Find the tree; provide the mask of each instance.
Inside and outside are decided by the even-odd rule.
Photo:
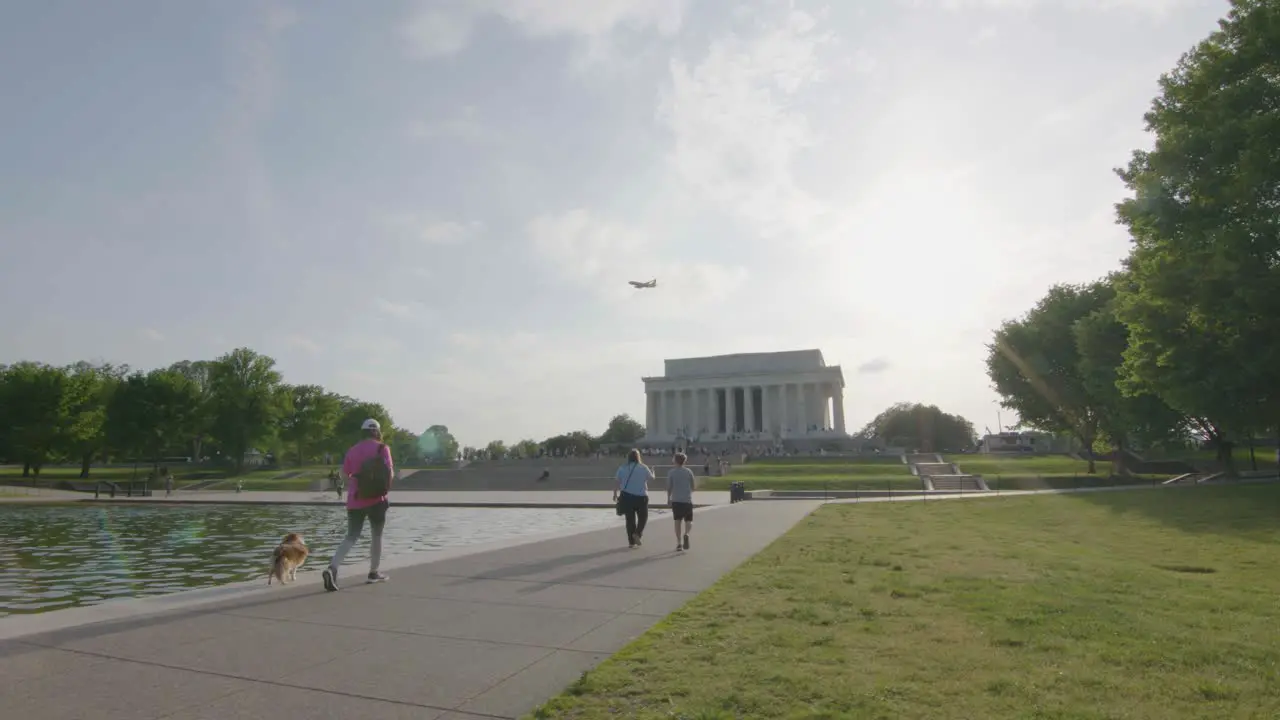
[[[88,479],[94,455],[104,450],[106,445],[106,409],[112,394],[128,371],[127,366],[115,367],[107,364],[95,365],[85,362],[79,362],[67,369],[66,423],[61,441],[67,457],[79,459],[81,464],[80,479]]]
[[[879,438],[892,445],[916,448],[931,452],[972,447],[976,441],[976,436],[972,423],[962,417],[945,413],[936,406],[913,403],[897,403],[879,414],[862,429],[860,436],[868,439]]]
[[[332,437],[341,409],[338,397],[325,392],[319,385],[300,385],[296,386],[283,386],[284,402],[279,420],[279,437],[294,451],[297,464],[303,466],[309,454],[319,449],[328,437]]]
[[[193,384],[198,396],[198,401],[195,413],[191,420],[190,428],[192,432],[191,442],[191,453],[193,461],[200,462],[204,457],[204,445],[210,436],[213,420],[213,407],[210,374],[213,363],[209,361],[182,361],[172,364],[169,369],[180,374]]]
[[[531,439],[524,439],[512,446],[511,450],[523,458],[533,458],[537,456],[540,448],[540,444]]]
[[[136,372],[127,377],[114,392],[107,407],[107,439],[113,447],[137,459],[148,458],[157,467],[160,459],[170,448],[185,446],[199,412],[200,392],[193,382],[180,373],[167,369],[158,369],[147,373]]]
[[[585,456],[594,451],[598,446],[597,440],[586,431],[580,430],[547,439],[544,444],[548,452],[553,454]]]
[[[1043,431],[1069,433],[1080,441],[1083,447],[1092,448],[1098,431],[1099,409],[1082,376],[1080,358],[1076,343],[1075,325],[1080,320],[1107,307],[1116,293],[1108,283],[1100,282],[1087,285],[1055,285],[1023,319],[1004,323],[988,347],[987,372],[1005,408],[1015,410],[1026,425]],[[1088,472],[1095,473],[1094,460],[1090,454]]]
[[[385,432],[383,439],[390,447],[395,461],[403,467],[420,463],[423,456],[419,449],[418,436],[406,429],[392,426],[389,433]]]
[[[68,376],[64,369],[33,362],[21,362],[6,368],[0,388],[0,411],[6,431],[7,451],[13,460],[20,460],[23,464],[23,476],[38,475],[42,466],[54,456],[64,436],[68,418],[67,397]]]
[[[453,461],[459,453],[459,446],[457,441],[445,425],[433,425],[427,429],[419,439],[419,449],[423,457],[436,461]]]
[[[1126,262],[1129,278],[1120,288],[1117,314],[1130,333],[1122,374],[1127,391],[1152,393],[1200,424],[1216,445],[1229,473],[1233,471],[1230,437],[1275,424],[1280,415],[1280,294],[1280,234],[1277,230],[1276,205],[1280,198],[1280,156],[1274,151],[1280,127],[1280,87],[1274,80],[1275,57],[1280,50],[1280,11],[1273,0],[1233,0],[1231,10],[1219,29],[1182,57],[1173,71],[1160,78],[1161,92],[1145,117],[1147,129],[1156,136],[1152,151],[1135,151],[1127,167],[1116,171],[1134,195],[1117,205],[1118,219],[1130,230],[1133,246]]]
[[[628,445],[636,442],[644,437],[645,431],[644,426],[635,420],[628,414],[620,414],[611,419],[604,433],[599,438],[600,444],[615,444]]]
[[[332,435],[327,444],[328,448],[333,452],[340,455],[363,437],[361,428],[364,421],[371,418],[377,420],[385,435],[388,435],[393,427],[393,423],[389,413],[381,404],[359,401],[351,398],[341,397],[339,401],[341,405],[341,411]]]
[[[1097,414],[1100,433],[1114,449],[1122,452],[1136,444],[1147,447],[1168,443],[1187,436],[1189,419],[1153,394],[1144,391],[1126,392],[1120,387],[1121,369],[1128,344],[1128,329],[1116,318],[1114,301],[1102,308],[1078,320],[1074,327],[1081,379]],[[1121,469],[1119,455],[1113,471]]]
[[[236,473],[243,472],[245,455],[253,446],[270,438],[275,420],[279,414],[282,398],[280,392],[281,375],[274,369],[274,359],[240,347],[215,360],[209,372],[212,428],[224,451],[228,455]]]
[[[485,451],[490,459],[497,459],[505,457],[507,450],[505,443],[500,440],[492,441],[486,446]]]

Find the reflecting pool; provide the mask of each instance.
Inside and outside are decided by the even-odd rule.
[[[286,532],[302,532],[312,554],[302,572],[319,571],[345,533],[345,512],[341,506],[258,505],[148,506],[0,505],[0,616],[45,612],[126,597],[140,597],[256,579],[265,581],[272,548]],[[393,507],[389,510],[383,543],[383,558],[579,527],[603,526],[614,518],[611,511],[585,509],[461,508]],[[347,557],[343,566],[368,563],[368,525],[362,540]]]

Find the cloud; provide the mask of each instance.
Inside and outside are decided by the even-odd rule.
[[[474,240],[480,236],[485,229],[484,223],[476,220],[467,221],[427,219],[408,213],[393,213],[377,217],[376,222],[391,231],[408,239],[430,245],[455,245]]]
[[[484,229],[484,224],[478,221],[459,222],[455,221],[442,221],[428,223],[421,228],[419,234],[421,240],[427,244],[438,245],[448,245],[457,244],[476,238]]]
[[[144,328],[139,331],[141,336],[149,341],[160,342],[164,340],[165,336],[159,331],[153,328]]]
[[[424,319],[429,313],[425,305],[417,301],[403,302],[398,302],[377,296],[373,301],[374,307],[383,314],[399,319],[407,320],[412,319]]]
[[[455,116],[437,120],[415,122],[410,126],[409,135],[414,139],[426,141],[442,140],[476,142],[498,139],[502,136],[493,131],[480,121],[477,110],[473,105],[464,106]]]
[[[680,29],[686,0],[523,0],[517,3],[506,0],[418,0],[401,31],[411,55],[424,60],[455,55],[469,45],[477,23],[486,17],[494,16],[506,21],[530,37],[576,37],[591,40],[601,38],[620,28],[651,30],[668,37]]]
[[[856,371],[859,374],[878,374],[884,372],[889,369],[891,365],[887,358],[878,357],[857,366]]]
[[[684,259],[658,245],[649,234],[636,227],[600,218],[585,209],[579,208],[564,213],[543,215],[529,222],[527,230],[533,250],[548,271],[566,280],[587,288],[599,299],[618,303],[637,297],[637,293],[648,293],[633,306],[638,312],[663,314],[727,300],[749,277],[747,268]],[[628,285],[627,280],[645,281],[657,277],[659,286],[653,290],[637,290]]]
[[[1158,16],[1166,16],[1181,7],[1191,4],[1196,0],[942,0],[941,5],[944,10],[959,11],[976,9],[987,10],[1033,10],[1045,8],[1061,8],[1073,11],[1090,11],[1101,12],[1121,10],[1139,11]],[[911,4],[916,4],[919,0],[906,0]]]
[[[668,160],[677,175],[704,196],[764,237],[801,233],[826,211],[822,203],[798,186],[791,168],[796,154],[816,142],[805,116],[795,108],[794,95],[822,78],[818,50],[831,36],[816,31],[817,21],[805,12],[790,10],[782,20],[748,40],[733,33],[713,41],[705,57],[694,66],[679,58],[670,63],[670,84],[662,91],[656,117],[673,134],[674,144]]]
[[[319,344],[310,338],[299,334],[291,334],[284,339],[287,346],[312,354],[318,354],[321,350]]]
[[[560,215],[546,215],[533,219],[528,226],[528,232],[534,248],[549,268],[568,278],[582,282],[592,283],[603,278],[607,269],[616,269],[624,259],[635,255],[647,245],[647,237],[633,228],[597,219],[587,210],[579,208]]]

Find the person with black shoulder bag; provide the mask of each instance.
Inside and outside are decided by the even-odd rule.
[[[651,469],[642,462],[638,450],[633,449],[628,453],[627,460],[618,470],[616,474],[617,483],[613,495],[617,514],[625,517],[629,548],[635,548],[642,544],[641,539],[647,522],[648,510],[648,484],[654,477]]]

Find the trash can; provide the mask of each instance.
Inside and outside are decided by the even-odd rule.
[[[730,497],[731,505],[742,501],[745,499],[745,486],[743,482],[739,481],[735,481],[730,483]]]

